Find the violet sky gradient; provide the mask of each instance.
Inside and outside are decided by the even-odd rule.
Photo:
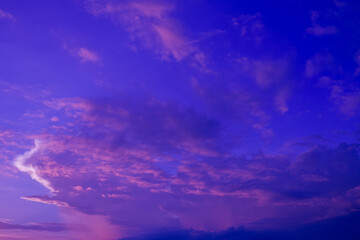
[[[0,0],[0,239],[67,239],[71,240],[166,239],[360,239],[360,54],[360,5],[358,1],[334,0],[221,1],[199,0]]]

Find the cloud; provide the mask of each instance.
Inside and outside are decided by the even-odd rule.
[[[167,27],[166,25],[153,26],[156,32],[159,36],[161,40],[161,43],[164,49],[163,48],[162,56],[167,59],[167,56],[172,56],[175,60],[180,61],[194,52],[194,48],[189,44],[188,40],[184,39],[182,36],[175,32],[174,31],[173,27],[170,23]]]
[[[268,125],[270,117],[264,109],[262,103],[254,94],[254,90],[250,89],[246,86],[232,82],[228,85],[223,82],[215,82],[199,81],[193,77],[192,82],[192,86],[194,91],[210,110],[218,116],[222,116],[222,120],[226,121],[230,120],[239,123],[242,127],[249,126],[264,137],[270,137],[273,135],[272,130]],[[252,71],[246,69],[246,74],[247,73]],[[231,141],[227,143],[232,145]],[[273,99],[269,100],[273,102]]]
[[[251,73],[254,77],[256,81],[257,84],[261,87],[267,87],[275,82],[281,81],[285,76],[285,74],[287,70],[286,62],[280,60],[278,61],[255,61],[251,63],[251,66],[249,66]]]
[[[313,26],[306,29],[306,32],[311,35],[319,36],[328,35],[332,35],[336,33],[337,33],[337,28],[333,26],[330,26],[322,27],[318,25],[313,25]]]
[[[305,76],[309,78],[318,77],[322,75],[328,75],[336,73],[337,69],[339,68],[335,65],[335,61],[332,55],[327,52],[323,52],[325,53],[318,53],[313,56],[308,60],[306,61]]]
[[[173,59],[177,61],[181,61],[195,54],[199,54],[200,52],[194,45],[192,41],[186,37],[179,22],[170,15],[175,9],[173,5],[165,2],[151,1],[123,2],[119,2],[115,3],[107,0],[97,1],[88,1],[88,0],[83,3],[86,10],[95,16],[105,16],[110,18],[117,23],[121,24],[125,30],[129,33],[132,40],[140,42],[143,47],[152,50],[162,58],[166,60]],[[192,58],[191,62],[198,62],[197,58]]]
[[[345,6],[347,4],[345,2],[337,0],[333,0],[334,4],[339,8],[341,8]]]
[[[8,20],[15,21],[15,19],[13,15],[5,11],[0,9],[0,19],[6,19]]]
[[[59,207],[68,207],[68,205],[67,203],[56,200],[52,200],[50,197],[46,196],[25,196],[27,197],[22,197],[20,198],[29,201],[38,202],[51,205],[55,205]]]
[[[257,13],[253,15],[241,15],[237,17],[232,19],[232,23],[234,27],[240,28],[241,36],[242,38],[253,41],[257,44],[260,44],[265,36],[264,25],[262,21],[262,17],[260,13]]]
[[[84,47],[76,48],[70,47],[66,44],[64,44],[63,47],[65,50],[73,56],[79,58],[81,63],[99,63],[101,59],[100,58],[96,52],[88,49]]]
[[[309,145],[306,150],[295,156],[258,153],[247,156],[240,156],[224,149],[232,147],[231,140],[217,120],[180,106],[153,99],[68,99],[52,99],[45,103],[52,115],[65,116],[73,125],[69,126],[64,122],[65,129],[60,135],[44,134],[37,137],[46,142],[46,147],[37,153],[32,163],[42,177],[48,180],[57,192],[52,196],[30,196],[23,199],[61,206],[67,206],[83,213],[108,216],[111,224],[127,227],[129,235],[150,232],[161,227],[174,229],[189,228],[200,230],[221,230],[240,225],[257,227],[298,224],[346,214],[355,210],[357,205],[356,188],[360,183],[356,173],[360,171],[359,160],[359,150],[356,144],[342,144],[334,147],[318,145]],[[82,131],[78,136],[74,134],[73,128]],[[264,219],[277,219],[265,224]],[[288,219],[297,219],[293,223]]]
[[[95,63],[99,61],[99,57],[98,56],[95,52],[91,51],[88,49],[81,47],[83,48],[80,48],[76,51],[76,55],[80,58],[82,63],[91,62]]]
[[[337,189],[345,191],[353,187],[353,184],[359,182],[360,178],[355,172],[360,168],[360,163],[356,160],[360,158],[359,151],[360,149],[358,144],[341,144],[334,149],[324,146],[316,146],[312,148],[308,151],[299,156],[298,161],[294,164],[296,164],[296,169],[300,171],[305,170],[309,174],[315,174],[318,176],[328,179],[329,183],[325,183],[334,188],[340,187],[345,189]],[[331,184],[331,180],[332,181],[337,181],[335,182]]]
[[[311,20],[312,26],[306,29],[306,31],[308,34],[318,36],[318,37],[326,35],[332,35],[337,33],[338,31],[336,27],[334,26],[323,26],[319,25],[318,20],[320,16],[320,13],[315,11],[312,11],[311,14]]]
[[[327,52],[321,52],[323,53],[318,53],[306,61],[305,76],[309,78],[313,78],[318,80],[318,86],[328,90],[329,92],[329,98],[337,108],[339,112],[349,117],[356,115],[359,109],[360,105],[360,91],[357,85],[352,83],[347,80],[348,77],[343,72],[341,66],[337,65],[333,56]],[[356,76],[356,69],[355,74]]]
[[[28,159],[32,157],[40,148],[40,146],[41,142],[37,139],[35,139],[34,143],[35,147],[30,150],[20,155],[15,158],[14,165],[19,171],[28,173],[31,177],[33,179],[41,184],[52,192],[56,192],[55,191],[51,186],[49,181],[43,178],[38,174],[37,170],[32,164],[28,164],[26,163]]]
[[[97,93],[95,98],[46,98],[39,107],[50,124],[56,125],[59,130],[40,124],[41,129],[25,124],[33,134],[21,133],[27,139],[41,139],[29,151],[19,150],[14,164],[19,171],[25,172],[53,192],[51,196],[37,195],[21,197],[23,200],[58,206],[60,211],[76,211],[63,218],[69,223],[67,227],[78,233],[75,239],[114,239],[123,235],[119,228],[132,235],[148,233],[158,229],[195,229],[181,236],[211,236],[216,239],[228,236],[243,236],[226,229],[235,226],[259,229],[271,227],[298,225],[353,213],[359,208],[359,147],[355,144],[343,143],[338,145],[334,143],[309,144],[290,154],[274,149],[290,134],[282,129],[290,122],[295,125],[305,119],[296,119],[296,111],[290,111],[290,79],[291,64],[286,57],[274,57],[270,51],[263,51],[264,35],[264,25],[260,14],[237,16],[232,23],[241,44],[252,41],[257,49],[253,51],[245,43],[240,50],[227,42],[216,39],[214,46],[222,45],[213,52],[228,48],[237,53],[228,53],[239,61],[230,63],[222,53],[218,56],[223,65],[233,65],[217,75],[204,77],[200,74],[191,80],[192,92],[186,88],[186,98],[177,103],[165,100],[167,96],[177,99],[168,92],[162,92],[159,97],[129,98],[119,96],[102,99]],[[129,39],[156,53],[160,58],[179,62],[196,59],[197,63],[206,63],[207,59],[176,18],[177,14],[175,6],[161,1],[94,1],[85,2],[87,10],[96,17],[106,17],[122,27],[129,35]],[[359,105],[357,88],[349,84],[340,74],[339,68],[332,54],[325,52],[314,55],[306,63],[305,76],[312,82],[329,90],[329,99],[346,115],[356,114]],[[101,61],[97,53],[83,47],[74,47],[70,53],[84,63],[97,63]],[[6,142],[6,147],[20,142],[7,140],[11,132],[1,132],[0,141]],[[302,91],[293,91],[299,94],[293,101],[303,101]],[[296,128],[291,135],[306,134]],[[246,53],[253,52],[244,57],[239,57],[238,52]],[[268,152],[255,151],[263,146]],[[164,91],[167,87],[161,86],[159,91]]]
[[[105,240],[111,240],[118,239],[122,238],[126,236],[126,229],[122,229],[120,226],[110,223],[108,216],[97,215],[82,213],[72,209],[68,208],[61,213],[61,217],[70,231],[70,236],[75,240],[84,240],[88,239]]]
[[[31,224],[25,225],[17,224],[1,221],[0,222],[0,229],[15,229],[24,230],[43,231],[48,231],[52,232],[63,231],[67,230],[66,226],[62,225],[64,224],[53,223],[49,223]],[[1,234],[0,236],[1,238]]]
[[[335,104],[338,108],[340,112],[348,116],[352,116],[356,115],[359,111],[360,107],[360,90],[356,89],[347,89],[342,85],[338,85],[334,84],[331,88],[331,94],[330,98]]]
[[[304,239],[315,240],[356,239],[360,232],[357,225],[358,221],[360,220],[359,213],[355,213],[344,217],[339,217],[306,225],[302,227],[287,229],[266,230],[262,231],[247,230],[241,227],[235,228],[234,227],[221,231],[214,232],[198,231],[195,230],[159,231],[155,233],[132,238],[125,238],[122,240],[136,240],[140,239],[153,240],[177,239],[202,240],[222,239],[235,240],[240,239],[245,240],[264,239],[268,239],[289,240],[287,239],[300,240]]]
[[[118,226],[111,224],[106,216],[92,215],[78,212],[70,208],[64,208],[60,213],[60,217],[63,223],[39,223],[17,224],[7,221],[0,221],[0,239],[45,239],[58,239],[81,240],[89,239],[106,240],[111,240],[126,237],[126,232]]]
[[[287,112],[288,110],[288,106],[287,102],[288,96],[289,94],[287,89],[281,89],[277,94],[275,98],[275,103],[278,111],[283,114]]]
[[[285,57],[276,59],[250,59],[247,57],[242,57],[237,59],[239,66],[241,77],[245,79],[249,79],[255,86],[259,88],[263,91],[267,91],[266,97],[269,98],[267,101],[272,101],[277,111],[278,111],[282,114],[286,113],[289,109],[288,101],[291,95],[290,95],[292,79],[292,75],[290,74],[290,70],[292,66],[289,57]],[[251,95],[260,94],[255,91],[251,89]],[[263,116],[268,115],[262,110],[263,113],[258,116]],[[256,126],[260,127],[265,124],[259,125],[259,122]],[[271,136],[273,134],[267,134],[263,134]],[[243,86],[239,86],[239,88],[244,88]],[[260,101],[258,104],[262,104]],[[264,117],[262,117],[264,122]]]

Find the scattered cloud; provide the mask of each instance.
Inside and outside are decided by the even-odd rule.
[[[342,72],[342,67],[336,64],[333,56],[327,52],[318,53],[306,61],[305,76],[309,78],[313,78],[318,80],[318,86],[329,90],[329,98],[337,108],[339,112],[349,117],[356,115],[359,109],[360,105],[360,91],[358,87],[354,84],[349,83],[347,80],[348,77]],[[356,70],[355,73],[356,76]]]
[[[138,233],[161,227],[172,228],[191,228],[201,230],[221,230],[233,226],[254,226],[263,219],[274,217],[284,219],[283,224],[286,224],[286,219],[296,217],[300,212],[303,217],[298,223],[314,220],[324,216],[333,217],[352,212],[358,201],[353,183],[359,181],[355,172],[360,171],[359,158],[359,147],[354,144],[342,144],[336,147],[312,145],[294,159],[286,155],[267,155],[260,153],[247,157],[225,152],[219,143],[226,143],[222,137],[223,128],[215,120],[175,105],[154,100],[130,101],[125,99],[89,100],[80,99],[56,99],[46,102],[46,106],[55,111],[53,115],[66,115],[73,124],[82,129],[81,135],[74,135],[71,130],[71,126],[61,135],[46,134],[39,137],[47,144],[37,153],[38,146],[21,155],[21,167],[36,151],[36,158],[31,160],[37,174],[47,180],[57,191],[51,196],[29,196],[22,199],[76,209],[82,213],[107,215],[111,224],[125,225],[132,229],[129,234]],[[274,209],[284,209],[283,213],[272,214]],[[157,216],[156,221],[150,221],[150,216]],[[312,191],[310,195],[305,191]],[[338,206],[334,211],[333,206]]]
[[[327,75],[331,74],[332,75],[337,72],[339,68],[335,65],[335,61],[332,55],[327,52],[322,52],[324,53],[318,53],[313,56],[308,60],[306,61],[305,76],[309,78],[318,77],[322,75]]]
[[[332,106],[348,118],[360,113],[360,93],[358,83],[352,80],[360,75],[360,53],[355,54],[355,64],[343,68],[339,64],[348,60],[338,59],[331,49],[319,52],[307,59],[303,59],[313,48],[300,54],[294,46],[293,56],[283,46],[300,31],[289,31],[284,38],[271,39],[261,13],[236,15],[231,21],[227,20],[196,38],[179,20],[181,15],[175,1],[145,1],[81,0],[82,5],[93,17],[109,19],[116,26],[120,26],[133,44],[152,51],[162,60],[187,64],[205,70],[211,60],[218,67],[211,75],[185,68],[178,69],[167,63],[171,74],[180,74],[174,78],[163,78],[167,73],[149,81],[153,85],[146,90],[147,98],[139,88],[149,85],[136,83],[146,81],[147,76],[125,75],[124,81],[115,81],[116,72],[109,74],[99,71],[94,83],[107,88],[84,90],[81,85],[69,92],[58,91],[52,96],[45,92],[39,97],[35,96],[43,82],[35,83],[33,89],[0,82],[0,97],[18,106],[18,95],[26,96],[31,101],[24,112],[11,109],[9,115],[18,113],[24,121],[19,125],[16,116],[7,119],[0,133],[0,174],[3,178],[7,172],[25,173],[50,191],[49,195],[20,195],[23,203],[34,205],[47,204],[57,206],[64,224],[16,224],[0,220],[0,240],[4,230],[25,232],[67,232],[62,239],[80,240],[87,239],[114,239],[127,236],[147,234],[157,229],[191,229],[181,236],[222,238],[252,234],[246,231],[228,228],[242,226],[255,229],[292,227],[341,216],[356,214],[360,206],[360,148],[358,143],[351,143],[338,139],[331,141],[319,134],[316,143],[310,142],[299,144],[292,150],[292,137],[312,133],[320,123],[317,113],[306,109],[314,103],[306,96],[327,97]],[[86,64],[102,64],[97,48],[65,45],[64,50],[80,62]],[[338,32],[337,25],[320,22],[320,12],[312,12],[311,25],[305,32],[317,36],[333,35]],[[326,112],[329,122],[340,123],[333,129],[326,124],[315,131],[336,131],[342,128],[351,128],[355,121],[342,122],[338,115]],[[14,19],[11,15],[0,10],[0,19]],[[118,94],[121,90],[130,93],[137,91],[133,98]],[[328,105],[320,101],[314,108],[328,109]],[[298,125],[311,119],[311,125],[298,129]],[[151,67],[155,64],[161,68],[161,63],[143,62]],[[334,1],[332,5],[342,7],[342,2]],[[285,141],[285,151],[277,149]],[[59,79],[74,71],[65,71]],[[295,66],[299,62],[305,62],[305,66]],[[223,15],[209,16],[223,19]],[[40,122],[33,126],[34,119]],[[78,95],[94,97],[72,97]],[[306,117],[302,118],[302,112],[306,112]]]
[[[312,26],[306,29],[306,31],[308,34],[318,36],[318,37],[326,35],[332,35],[337,33],[338,31],[338,29],[334,26],[321,26],[318,22],[319,16],[320,18],[320,13],[316,11],[312,11],[311,14],[311,20]]]
[[[105,16],[122,25],[125,30],[130,34],[130,38],[135,41],[139,41],[143,47],[153,50],[157,54],[164,60],[168,60],[173,59],[177,61],[181,61],[190,57],[192,62],[197,62],[197,59],[192,56],[201,52],[199,50],[194,44],[184,33],[181,24],[174,18],[171,15],[175,8],[173,4],[164,2],[152,1],[122,2],[116,2],[105,0],[101,1],[84,1],[85,8],[92,14],[96,16]]]
[[[243,38],[254,41],[257,45],[261,43],[263,39],[265,34],[264,29],[264,25],[262,21],[262,17],[260,13],[257,13],[253,15],[241,15],[237,17],[232,19],[232,23],[234,27],[240,28],[241,36]]]
[[[359,112],[360,108],[360,90],[356,89],[347,88],[343,85],[341,83],[339,84],[334,84],[331,88],[331,95],[330,97],[338,108],[340,112],[348,116],[353,116]]]

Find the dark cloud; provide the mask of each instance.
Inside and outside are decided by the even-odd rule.
[[[165,239],[184,240],[213,240],[217,239],[232,240],[242,239],[243,240],[267,240],[271,239],[284,240],[300,240],[304,239],[315,240],[336,240],[340,239],[353,240],[359,239],[360,233],[358,226],[360,222],[360,214],[356,212],[346,216],[334,218],[306,225],[302,227],[294,229],[288,229],[268,231],[256,231],[246,230],[243,228],[231,228],[225,231],[217,232],[206,232],[191,230],[160,232],[156,234],[149,235],[133,238],[124,238],[121,240],[161,240]]]

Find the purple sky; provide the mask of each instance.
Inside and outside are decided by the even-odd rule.
[[[333,0],[224,1],[202,0],[0,0],[0,240],[39,239],[99,240],[138,239],[359,239],[360,209],[360,5],[357,1]],[[331,234],[320,229],[331,229]]]

